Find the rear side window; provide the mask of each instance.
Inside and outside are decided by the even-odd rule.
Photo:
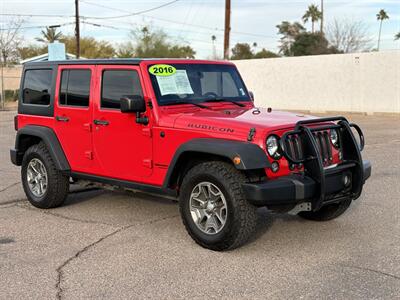
[[[52,69],[34,69],[32,70],[27,70],[24,77],[23,92],[22,99],[24,104],[44,105],[46,106],[50,104],[50,96],[52,76]]]
[[[102,108],[116,109],[120,109],[120,98],[127,96],[143,95],[139,77],[137,72],[133,70],[107,70],[103,72],[102,79],[101,104]]]
[[[59,97],[59,101],[60,105],[87,107],[89,106],[90,88],[91,74],[91,70],[63,70],[61,76],[61,80]]]

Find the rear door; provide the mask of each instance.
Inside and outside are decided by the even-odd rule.
[[[59,66],[56,89],[54,110],[55,122],[55,131],[68,160],[73,171],[89,173],[93,165],[93,152],[91,130],[92,114],[93,106],[92,104],[91,85],[94,85],[94,66],[78,65],[80,66]]]
[[[147,125],[140,124],[136,123],[136,117],[135,113],[122,113],[120,110],[120,98],[124,96],[132,96],[136,95],[145,96],[143,86],[140,70],[138,66],[99,65],[96,70],[96,74],[98,85],[96,88],[96,102],[93,113],[93,131],[94,153],[100,167],[97,173],[102,176],[138,182],[145,181],[145,177],[152,175],[152,143],[150,126],[151,122]],[[149,116],[149,111],[144,114]]]

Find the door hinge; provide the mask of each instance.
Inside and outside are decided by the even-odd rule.
[[[92,124],[90,123],[84,123],[83,125],[85,130],[88,130],[86,131],[92,132]]]
[[[151,169],[152,167],[152,159],[144,159],[143,162],[143,166]]]
[[[152,132],[150,128],[143,128],[142,130],[142,134],[145,136],[151,137],[152,136]]]
[[[91,151],[85,151],[85,157],[90,160],[93,160],[93,152]]]

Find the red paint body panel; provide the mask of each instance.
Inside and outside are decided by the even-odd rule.
[[[20,128],[30,124],[50,127],[54,129],[73,171],[161,186],[163,184],[168,167],[177,149],[184,143],[196,138],[211,138],[233,140],[246,142],[251,128],[256,128],[256,133],[252,142],[258,145],[265,151],[265,143],[267,135],[274,133],[280,136],[287,130],[293,129],[297,121],[313,117],[286,112],[268,111],[262,108],[256,109],[251,101],[242,102],[246,107],[240,107],[230,103],[207,103],[211,110],[201,108],[191,105],[158,106],[147,69],[149,65],[160,63],[183,64],[195,63],[200,64],[232,64],[228,62],[219,62],[184,60],[150,60],[141,62],[138,66],[128,65],[63,65],[58,67],[57,84],[55,95],[54,117],[18,115],[18,123]],[[145,101],[152,103],[152,109],[148,107],[144,115],[150,120],[148,125],[137,124],[133,113],[122,113],[118,110],[100,108],[102,71],[113,69],[135,70],[139,73]],[[58,103],[61,71],[67,69],[88,69],[92,71],[90,98],[89,108],[63,107]],[[289,174],[288,162],[283,158],[279,160],[280,171],[276,173],[266,170],[267,177],[277,177]],[[95,119],[109,121],[109,126],[100,126],[93,123]],[[55,120],[55,116],[68,117],[70,122],[59,122]],[[337,152],[333,149],[334,163],[339,161]],[[166,135],[161,137],[161,131]]]
[[[91,86],[95,86],[95,80],[94,76],[95,70],[95,66],[78,65],[80,66],[60,66],[58,70],[55,96],[54,101],[54,130],[58,138],[71,167],[78,172],[89,173],[95,166],[95,162],[92,158],[93,149],[92,134],[90,129],[92,122],[92,117],[94,97],[93,93],[90,93],[89,102],[89,107],[76,107],[60,105],[59,99],[61,76],[61,72],[64,70],[71,70],[75,69],[82,70],[90,70],[92,75]],[[68,118],[68,122],[57,121],[56,117]]]
[[[152,121],[151,112],[149,111],[144,114],[149,116],[150,121],[147,126],[135,123],[136,115],[132,113],[121,113],[120,110],[110,109],[105,109],[100,107],[101,92],[101,77],[104,70],[132,70],[136,71],[140,74],[140,70],[138,66],[121,66],[105,65],[96,67],[96,80],[98,84],[94,88],[93,93],[95,96],[93,114],[93,119],[104,120],[109,122],[109,126],[93,125],[94,156],[97,163],[97,168],[93,169],[91,173],[97,175],[139,182],[146,182],[148,177],[152,174],[152,137],[148,134],[151,134]],[[141,78],[142,88],[145,84]],[[146,98],[146,93],[144,90],[144,95]]]

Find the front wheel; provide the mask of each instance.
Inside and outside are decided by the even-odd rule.
[[[244,174],[235,169],[232,165],[224,162],[214,161],[199,164],[190,169],[183,179],[179,203],[180,211],[183,222],[188,232],[195,242],[204,247],[213,250],[220,251],[235,248],[245,243],[249,238],[255,229],[257,220],[256,207],[248,203],[243,194],[241,184],[245,182],[246,178]]]
[[[343,214],[349,207],[352,201],[352,199],[350,198],[345,200],[338,203],[335,203],[324,206],[319,210],[314,212],[315,211],[304,211],[299,213],[298,215],[303,218],[308,220],[319,221],[328,221],[336,218]]]

